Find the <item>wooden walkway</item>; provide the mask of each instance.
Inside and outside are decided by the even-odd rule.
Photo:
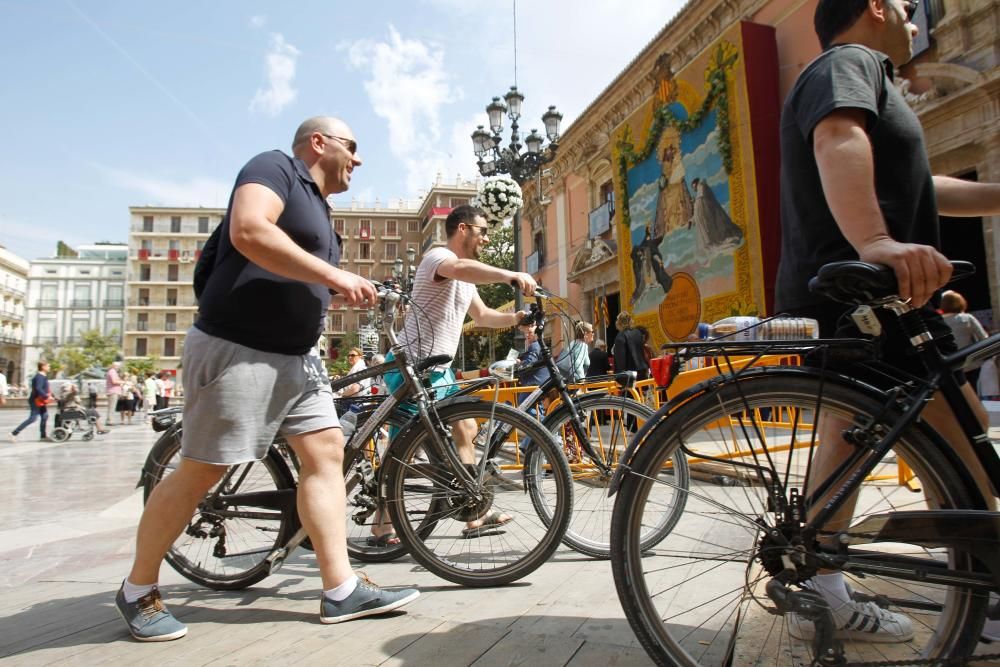
[[[0,443],[0,469],[4,470],[4,483],[0,489],[0,664],[11,665],[160,663],[193,665],[312,664],[417,666],[570,665],[574,667],[651,664],[623,617],[607,562],[590,560],[562,547],[551,561],[524,580],[500,589],[464,589],[434,577],[410,559],[360,568],[382,586],[418,586],[422,597],[393,615],[330,626],[318,622],[319,578],[311,553],[299,550],[278,573],[246,591],[215,592],[188,583],[164,564],[161,574],[165,600],[176,615],[190,627],[188,636],[178,641],[146,645],[132,640],[114,610],[113,597],[131,561],[134,527],[141,508],[141,495],[134,488],[142,461],[155,436],[147,427],[124,426],[94,442],[37,443],[35,429],[26,430],[18,444]],[[23,415],[20,411],[0,410],[0,434],[6,435]]]

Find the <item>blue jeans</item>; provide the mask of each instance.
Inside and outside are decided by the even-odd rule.
[[[33,399],[29,399],[30,414],[28,418],[23,422],[13,431],[13,435],[17,435],[40,417],[40,437],[46,438],[47,412],[47,406],[39,407],[35,405]]]

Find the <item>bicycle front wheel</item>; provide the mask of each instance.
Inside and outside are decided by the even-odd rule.
[[[632,399],[604,394],[584,395],[573,398],[591,449],[609,468],[609,474],[604,474],[587,453],[579,441],[568,405],[562,405],[544,418],[543,425],[555,435],[569,461],[574,483],[574,505],[571,520],[563,539],[566,545],[581,553],[598,558],[610,558],[610,530],[613,499],[608,494],[608,484],[630,439],[655,414],[649,407]],[[652,548],[666,537],[680,517],[684,507],[689,476],[687,463],[683,453],[678,451],[667,462],[657,476],[661,483],[656,488],[658,514],[651,510],[645,518],[641,543],[644,549]],[[539,450],[532,448],[525,452],[524,466],[533,470],[541,463],[534,454]],[[537,505],[544,518],[546,510],[551,504],[538,497]],[[531,491],[537,495],[545,491],[544,487],[534,486]]]
[[[526,576],[546,561],[557,548],[568,524],[572,505],[572,485],[569,468],[550,433],[535,420],[508,405],[466,401],[432,408],[446,436],[446,446],[455,447],[455,434],[464,433],[470,441],[478,433],[484,442],[494,442],[493,447],[471,446],[475,461],[466,465],[476,482],[473,494],[464,488],[448,465],[433,456],[432,435],[418,426],[393,444],[384,463],[386,500],[395,529],[415,560],[440,577],[464,586],[494,586],[509,583]],[[533,473],[516,464],[512,449],[520,444],[539,447],[539,462]],[[545,521],[536,512],[532,499],[537,495],[547,503]],[[498,432],[507,435],[502,443],[490,436]],[[535,486],[545,489],[536,495]]]
[[[248,587],[266,578],[271,571],[266,556],[287,543],[299,526],[294,514],[294,483],[289,469],[273,445],[263,460],[231,467],[225,476],[206,496],[195,511],[181,535],[174,541],[166,555],[167,562],[185,578],[214,590],[236,590]],[[181,429],[179,425],[164,433],[151,450],[146,463],[143,481],[145,502],[157,485],[180,464]],[[274,503],[263,500],[283,492],[291,495],[292,510],[287,512],[274,508]],[[270,507],[260,507],[264,502]]]
[[[819,434],[829,431],[827,419],[861,425],[874,422],[877,432],[885,432],[900,418],[875,397],[846,382],[822,382],[815,376],[780,371],[728,383],[684,404],[649,434],[624,480],[615,505],[612,526],[612,562],[617,590],[630,624],[650,656],[660,665],[715,666],[738,664],[813,665],[812,625],[791,614],[782,615],[765,592],[765,585],[786,566],[790,550],[776,535],[800,540],[799,552],[805,555],[797,585],[814,575],[807,558],[821,546],[796,530],[800,527],[783,508],[810,491],[806,473],[825,444]],[[943,563],[959,571],[977,571],[973,558],[963,551],[909,544],[875,542],[861,547],[845,546],[848,555],[843,570],[850,595],[911,619],[913,637],[896,643],[872,643],[838,630],[847,662],[883,662],[888,664],[968,655],[975,647],[989,597],[968,587],[930,583],[903,576],[909,568],[939,569]],[[911,426],[861,487],[849,532],[864,517],[902,510],[975,508],[981,500],[925,431]],[[674,530],[653,550],[645,549],[642,542],[648,515],[659,515],[659,473],[681,447],[689,451],[692,477],[685,511]],[[910,556],[897,578],[869,571],[860,576],[851,573],[850,564],[863,558],[892,560]]]

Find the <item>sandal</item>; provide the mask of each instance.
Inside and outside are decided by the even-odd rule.
[[[484,532],[489,532],[507,524],[513,521],[513,516],[502,521],[500,512],[494,512],[483,518],[483,522],[480,526],[463,528],[462,532],[462,536],[466,539],[478,537]]]
[[[367,546],[377,548],[385,548],[400,545],[401,541],[394,532],[391,532],[380,536],[369,536],[366,541]]]

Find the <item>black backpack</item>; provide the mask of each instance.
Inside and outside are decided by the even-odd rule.
[[[221,231],[224,225],[220,223],[213,231],[209,237],[194,268],[193,279],[193,286],[196,299],[200,299],[201,294],[203,293],[211,274],[215,267],[218,253],[219,242],[221,235]]]

